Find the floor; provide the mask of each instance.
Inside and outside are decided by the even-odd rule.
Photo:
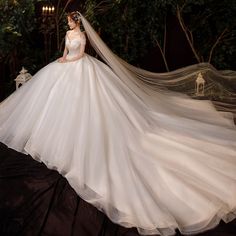
[[[69,185],[66,179],[61,176],[57,171],[48,169],[45,165],[34,160],[28,155],[23,154],[7,148],[4,144],[0,143],[0,236],[33,236],[35,235],[56,236],[139,236],[135,228],[127,229],[113,223],[101,212],[91,205],[82,200]],[[232,222],[227,224],[221,222],[219,226],[213,229],[197,236],[236,236],[236,219]],[[177,232],[177,236],[182,235]]]

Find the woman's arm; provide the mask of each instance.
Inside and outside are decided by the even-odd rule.
[[[68,50],[66,46],[65,45],[63,56],[58,59],[58,62],[66,62],[67,61],[66,56],[68,54]]]
[[[84,56],[86,41],[86,37],[84,31],[81,36],[82,38],[80,43],[81,43],[79,52],[78,56],[75,57],[71,59],[66,59],[67,62],[77,61],[78,60]]]
[[[66,45],[65,43],[64,53],[63,51],[63,56],[58,59],[58,62],[62,62],[60,63],[65,62],[68,61],[66,59],[67,53],[68,55],[68,50],[66,46]],[[67,38],[67,34],[66,32],[66,36]]]
[[[67,63],[68,62],[76,61],[83,57],[85,49],[85,44],[81,44],[80,49],[78,56],[75,57],[71,59],[66,59]]]
[[[68,53],[68,50],[66,46],[65,46],[63,54],[63,58],[67,58],[66,57]]]

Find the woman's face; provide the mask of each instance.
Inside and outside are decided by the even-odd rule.
[[[68,27],[69,25],[70,29],[74,29],[77,25],[76,22],[71,19],[71,17],[69,17],[67,18],[68,22]]]

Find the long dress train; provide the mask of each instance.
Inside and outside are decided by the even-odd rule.
[[[156,109],[134,93],[108,66],[95,58],[85,54],[80,60],[68,63],[61,63],[54,61],[40,70],[23,86],[12,94],[0,104],[0,141],[13,149],[30,155],[37,160],[43,162],[50,168],[56,169],[68,180],[70,184],[81,197],[106,213],[111,220],[126,227],[136,227],[141,234],[151,234],[174,235],[176,227],[184,234],[191,234],[201,232],[217,225],[221,219],[227,222],[235,218],[236,198],[236,130],[232,120],[216,111],[211,102],[194,100],[187,97],[175,94],[159,94],[159,99],[155,103]],[[66,38],[66,43],[69,50],[68,58],[75,56],[85,39],[79,38],[70,41]]]

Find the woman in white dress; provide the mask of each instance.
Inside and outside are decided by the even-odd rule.
[[[177,228],[184,234],[195,234],[215,227],[222,218],[227,223],[235,218],[236,198],[236,130],[232,120],[216,110],[210,101],[198,101],[181,94],[154,89],[136,76],[142,74],[144,79],[148,73],[131,66],[113,54],[96,34],[85,18],[76,11],[68,15],[70,30],[66,33],[64,53],[62,57],[41,69],[27,83],[4,100],[0,105],[0,141],[9,147],[32,156],[33,158],[46,164],[48,168],[57,169],[83,199],[92,204],[102,211],[114,222],[127,227],[136,227],[140,234],[174,235]],[[81,20],[91,43],[108,65],[85,53],[86,36],[80,29]],[[155,75],[150,72],[150,78]]]

